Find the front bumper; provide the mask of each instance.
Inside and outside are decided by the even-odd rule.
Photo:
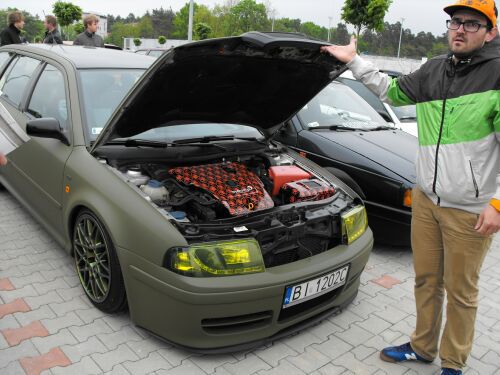
[[[373,244],[372,230],[368,229],[361,237],[349,246],[341,245],[309,258],[268,269],[263,273],[247,275],[212,278],[194,278],[182,276],[150,263],[134,253],[122,248],[117,249],[124,276],[131,317],[136,324],[169,341],[192,350],[206,352],[224,352],[238,350],[244,347],[257,345],[264,340],[275,339],[304,328],[338,311],[355,297],[359,286],[359,278],[368,260]],[[286,309],[282,309],[285,287],[323,275],[346,264],[350,265],[347,283],[343,286],[322,296]]]

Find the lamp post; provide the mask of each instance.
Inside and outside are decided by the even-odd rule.
[[[401,42],[402,38],[403,27],[403,23],[405,19],[403,17],[401,20],[401,25],[400,34],[398,50],[397,58],[399,59],[400,55]]]
[[[193,25],[193,16],[194,4],[194,0],[190,0],[189,13],[188,33],[188,41],[192,41]]]
[[[331,24],[332,18],[331,16],[327,18],[329,19],[328,34],[327,41],[330,42],[331,32]]]

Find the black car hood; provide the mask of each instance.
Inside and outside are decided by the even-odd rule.
[[[267,137],[279,126],[290,118],[330,82],[347,69],[345,65],[328,54],[320,53],[320,47],[326,43],[309,39],[296,34],[250,32],[237,37],[213,39],[182,45],[162,55],[140,79],[115,112],[95,143],[93,149],[113,139],[133,136],[153,128],[186,123],[227,123],[248,125],[260,129]]]
[[[338,131],[316,131],[317,134],[343,146],[358,154],[363,156],[382,166],[412,183],[416,183],[416,175],[415,164],[418,148],[418,141],[416,137],[399,130],[382,130],[378,131],[358,131],[354,132]]]

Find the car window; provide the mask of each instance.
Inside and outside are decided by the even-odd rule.
[[[0,80],[0,92],[2,96],[8,99],[17,105],[19,105],[23,96],[24,91],[40,61],[29,57],[21,56],[14,61]]]
[[[158,57],[162,55],[164,51],[156,50],[152,50],[149,52],[149,56],[156,57]]]
[[[84,69],[79,72],[80,76],[81,88],[83,95],[83,102],[87,135],[90,140],[95,140],[100,133],[114,111],[118,105],[134,84],[145,71],[141,69]]]
[[[312,128],[322,126],[332,126],[336,125],[355,128],[371,128],[379,126],[387,126],[387,124],[381,116],[359,95],[347,86],[337,82],[333,82],[324,89],[305,106],[299,112],[299,117],[304,125],[308,128]]]
[[[415,122],[417,117],[416,110],[416,106],[414,105],[409,105],[405,106],[401,106],[399,107],[391,106],[391,107],[400,121],[403,122]]]
[[[356,80],[344,78],[339,78],[339,82],[340,81],[345,84],[351,88],[366,101],[377,111],[380,113],[387,113],[387,116],[389,116],[384,106],[382,101],[361,82]]]
[[[67,128],[68,114],[65,89],[65,84],[63,75],[58,69],[48,64],[44,69],[37,82],[29,103],[28,112],[37,118],[50,117],[57,119],[63,128]]]
[[[4,66],[8,61],[12,54],[13,53],[5,52],[0,52],[0,73],[1,73]]]
[[[137,54],[141,54],[144,55],[148,52],[145,50],[140,50],[136,51]]]

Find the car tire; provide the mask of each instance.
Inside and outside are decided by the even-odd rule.
[[[339,169],[331,167],[326,167],[325,169],[343,182],[355,192],[359,195],[360,198],[364,199],[366,198],[360,186],[345,172]]]
[[[85,293],[95,307],[106,313],[115,313],[124,310],[127,305],[126,293],[122,274],[118,258],[114,246],[108,233],[101,221],[89,210],[85,209],[80,211],[74,223],[72,243],[75,261],[76,271]]]

